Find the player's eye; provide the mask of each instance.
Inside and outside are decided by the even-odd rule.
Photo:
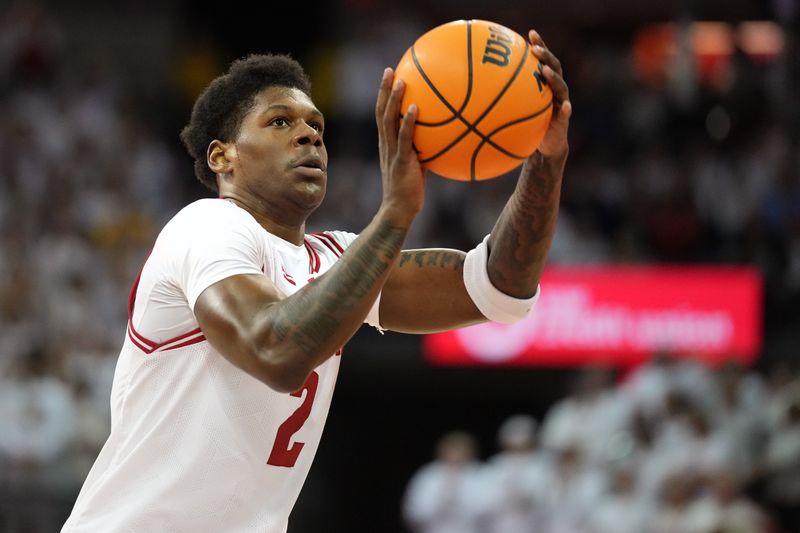
[[[323,130],[323,126],[319,122],[315,122],[313,121],[308,123],[310,127],[321,133]]]
[[[284,117],[277,117],[270,121],[270,125],[281,127],[289,125],[289,121]]]

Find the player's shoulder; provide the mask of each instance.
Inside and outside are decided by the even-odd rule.
[[[213,243],[251,242],[260,244],[263,240],[263,230],[254,218],[245,210],[226,200],[206,198],[195,201],[185,206],[169,220],[158,235],[154,248],[154,252],[161,249],[170,249],[170,254],[198,246],[202,248],[213,248]]]
[[[207,225],[215,223],[220,220],[233,221],[239,221],[246,224],[258,224],[250,213],[227,200],[215,198],[205,198],[194,201],[183,208],[172,218],[168,224],[173,223],[182,223]]]
[[[230,232],[238,228],[245,228],[250,231],[258,232],[260,226],[250,213],[227,200],[211,198],[205,198],[193,202],[185,206],[169,220],[162,230],[162,235],[169,235],[184,236],[194,234],[200,235],[212,232]]]

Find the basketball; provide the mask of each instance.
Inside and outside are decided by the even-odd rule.
[[[413,141],[421,163],[428,169],[443,177],[463,181],[487,180],[505,174],[519,165],[536,150],[545,135],[552,113],[552,93],[542,72],[543,66],[533,53],[527,40],[517,33],[499,24],[481,20],[459,20],[439,26],[422,35],[406,52],[396,68],[395,78],[404,80],[406,87],[401,107],[403,114],[413,102],[419,110]]]

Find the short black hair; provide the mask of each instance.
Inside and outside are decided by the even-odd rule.
[[[180,138],[194,160],[195,174],[199,181],[217,193],[218,191],[215,173],[207,165],[207,150],[211,142],[216,139],[229,143],[238,135],[242,120],[255,104],[255,96],[263,90],[273,86],[296,88],[311,97],[311,83],[302,66],[289,55],[277,54],[253,54],[233,62],[227,72],[213,80],[197,99],[193,107],[189,123],[181,131]]]

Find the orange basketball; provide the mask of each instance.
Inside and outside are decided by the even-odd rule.
[[[420,111],[414,133],[414,145],[424,166],[442,177],[463,181],[491,179],[514,169],[536,150],[543,138],[549,124],[552,112],[552,93],[542,73],[543,66],[534,55],[528,42],[517,33],[497,23],[479,20],[460,20],[441,25],[422,35],[405,53],[396,69],[396,77],[407,83],[401,109],[404,114],[410,104],[416,103]]]

